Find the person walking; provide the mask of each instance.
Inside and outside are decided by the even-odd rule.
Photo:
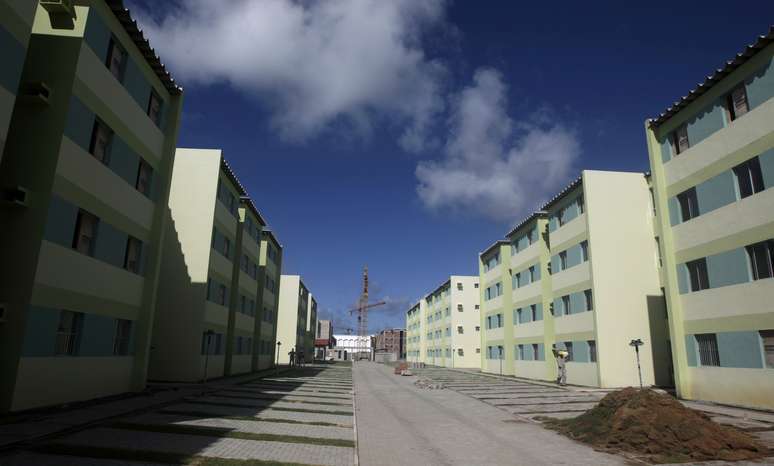
[[[289,353],[288,352],[289,358],[289,366],[292,367],[295,365],[295,359],[296,353],[294,348],[293,347]]]
[[[561,386],[566,385],[566,365],[567,359],[569,355],[568,351],[564,350],[558,350],[554,347],[552,350],[557,362],[558,371],[557,378],[557,384]]]

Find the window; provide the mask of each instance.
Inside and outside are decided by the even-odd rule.
[[[480,348],[476,348],[476,354],[480,354]]]
[[[104,164],[109,163],[109,154],[113,136],[113,132],[103,123],[99,120],[95,120],[91,137],[89,151],[95,158]]]
[[[568,353],[567,360],[568,361],[574,361],[573,344],[572,342],[564,342],[565,348]]]
[[[699,216],[698,201],[695,188],[691,188],[676,196],[680,206],[681,220],[684,222],[696,217]]]
[[[111,72],[118,81],[122,81],[124,73],[127,55],[125,50],[121,47],[115,38],[111,38],[109,46],[109,52],[107,62],[107,66]]]
[[[247,300],[246,296],[242,295],[240,297],[240,312],[244,314],[246,313],[247,305]]]
[[[515,316],[516,324],[517,322],[519,324],[523,322],[523,318],[522,313],[523,312],[521,308],[517,308],[515,312]]]
[[[498,354],[498,358],[496,359],[504,359],[504,350],[503,346],[499,345],[497,347]]]
[[[529,279],[530,283],[534,283],[536,280],[536,270],[535,266],[530,266],[528,270],[529,275]]]
[[[497,321],[497,328],[499,328],[503,327],[503,316],[502,314],[498,314],[496,315]]]
[[[218,297],[217,295],[218,300],[217,303],[224,306],[226,305],[226,286],[219,283],[218,288]]]
[[[696,334],[695,338],[698,346],[700,363],[703,366],[720,366],[719,355],[716,334]]]
[[[565,270],[567,267],[567,251],[563,251],[559,253],[560,266],[560,270]]]
[[[151,119],[157,126],[161,126],[161,116],[162,100],[156,92],[152,90],[150,94],[147,112],[148,115]]]
[[[731,122],[745,114],[749,111],[749,107],[745,88],[744,84],[741,84],[732,90],[726,97],[726,108],[727,116]]]
[[[762,340],[764,355],[764,362],[767,368],[774,368],[774,330],[762,330],[759,332]]]
[[[458,348],[457,350],[458,356],[464,356],[464,353],[463,348]]]
[[[480,331],[480,326],[475,326],[475,331],[478,332]]]
[[[563,311],[563,315],[570,315],[571,313],[571,303],[569,295],[564,295],[566,296],[562,296]]]
[[[705,257],[686,264],[688,270],[690,282],[690,291],[694,292],[703,290],[709,288],[707,267]]]
[[[72,247],[79,252],[91,256],[93,255],[95,246],[97,229],[99,221],[97,217],[83,210],[80,210],[77,217],[75,233]]]
[[[588,311],[592,311],[594,306],[593,303],[593,298],[592,291],[593,290],[589,289],[584,291],[585,305],[585,310]]]
[[[678,128],[672,133],[670,142],[671,144],[673,155],[678,155],[682,153],[690,147],[687,130],[687,125],[684,124]]]
[[[479,283],[475,283],[474,286],[474,288],[479,288]]]
[[[144,195],[149,196],[151,191],[151,183],[153,171],[152,167],[148,163],[143,160],[140,160],[136,182],[135,186],[138,191]]]
[[[655,217],[657,215],[656,208],[656,204],[654,191],[651,187],[649,190],[650,195],[650,199],[652,211],[652,213]]]
[[[755,157],[733,168],[740,199],[745,198],[762,191],[765,189],[759,158]]]
[[[457,285],[457,289],[461,291],[463,290],[463,284],[460,282],[458,282]]]
[[[767,241],[751,245],[746,247],[747,252],[751,269],[751,276],[753,280],[756,280],[774,277],[774,240]]]
[[[123,319],[116,319],[113,349],[113,355],[119,355],[124,356],[129,354],[129,344],[131,331],[132,321]]]
[[[458,304],[457,307],[458,312],[463,312],[463,306],[462,304]]]
[[[231,246],[230,239],[225,237],[223,239],[223,255],[229,258],[230,258],[230,252]]]
[[[541,360],[539,358],[539,348],[538,344],[532,344],[532,349],[533,359],[537,361],[537,360]]]
[[[524,345],[520,344],[518,346],[518,359],[521,360],[525,360],[524,347]]]
[[[491,329],[492,327],[492,316],[487,316],[486,319],[486,327],[487,329]]]
[[[585,209],[584,197],[582,195],[577,199],[576,204],[577,202],[578,215],[582,215],[584,213]]]
[[[522,286],[521,273],[516,273],[514,277],[515,281],[516,288],[518,288]]]
[[[659,267],[663,267],[663,260],[660,248],[660,239],[659,237],[655,237],[655,242],[657,257],[657,262]]]
[[[559,226],[563,226],[566,222],[566,208],[561,208],[558,213],[557,217]]]
[[[530,307],[531,320],[533,321],[537,321],[538,320],[537,315],[537,305],[535,304],[531,304]]]
[[[476,310],[480,309],[480,305],[476,304],[475,306],[474,304],[474,309]]]
[[[589,350],[589,361],[593,363],[593,362],[597,362],[596,342],[593,340],[587,341],[587,342]]]
[[[83,313],[68,311],[61,311],[57,331],[55,354],[60,355],[73,355],[77,354],[79,339],[79,335],[82,327]]]
[[[142,242],[134,237],[129,237],[127,241],[124,264],[124,268],[129,271],[138,274],[140,271],[140,263],[142,252]]]
[[[586,262],[589,260],[588,249],[588,242],[585,240],[580,243],[581,253],[581,258],[582,262]]]

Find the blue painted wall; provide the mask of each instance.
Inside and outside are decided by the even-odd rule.
[[[764,185],[766,189],[774,188],[774,148],[772,148],[763,153],[759,155],[759,160],[764,181]]]
[[[695,146],[703,140],[725,126],[724,110],[720,101],[716,101],[687,122],[687,129],[689,141],[691,146]]]
[[[688,366],[693,367],[698,367],[697,356],[697,344],[694,335],[685,335],[686,353]]]
[[[0,85],[12,94],[17,94],[21,75],[26,55],[26,50],[22,44],[18,42],[14,36],[0,25],[0,54],[3,64],[0,68]]]
[[[696,192],[700,215],[704,214],[737,201],[737,196],[735,184],[735,177],[732,171],[728,170],[696,186]]]
[[[115,319],[111,317],[94,314],[85,314],[83,320],[83,326],[78,355],[86,357],[95,357],[112,356],[113,343],[115,332]]]
[[[32,306],[28,309],[24,341],[22,352],[22,356],[27,357],[49,357],[55,355],[57,329],[60,317],[60,310]]]
[[[707,257],[707,268],[710,288],[714,288],[748,282],[751,279],[748,268],[748,261],[746,252],[743,247]]]
[[[72,204],[53,194],[51,197],[47,219],[44,234],[44,239],[68,248],[72,247],[74,236],[76,222],[79,209]]]
[[[756,107],[774,96],[774,59],[770,59],[768,63],[755,72],[752,76],[748,77],[746,81],[748,99],[751,109]]]
[[[764,368],[761,350],[761,340],[758,332],[752,331],[745,332],[723,332],[717,334],[718,351],[720,356],[720,363],[722,367],[749,368]]]

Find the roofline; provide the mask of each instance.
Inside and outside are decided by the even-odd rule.
[[[664,123],[702,95],[709,91],[711,88],[749,60],[759,52],[774,42],[774,25],[770,25],[768,33],[759,36],[753,44],[748,45],[731,60],[727,61],[722,68],[717,69],[713,74],[705,78],[704,82],[699,84],[685,96],[681,98],[656,117],[648,120],[648,124],[650,128],[656,128]]]
[[[239,180],[227,161],[224,155],[221,149],[221,163],[220,167],[236,187],[240,196],[249,196],[246,190]]]
[[[256,207],[252,199],[248,196],[240,196],[240,202],[245,205],[246,205],[249,210],[255,215],[263,227],[268,226],[265,220]]]
[[[510,238],[514,234],[520,229],[533,220],[540,218],[545,218],[549,214],[543,210],[539,210],[541,211],[536,211],[531,214],[520,222],[515,226],[506,234],[506,238]]]
[[[424,295],[422,299],[426,299],[429,296],[433,295],[437,292],[443,288],[448,284],[450,287],[451,283],[451,275],[449,278],[444,281],[430,292]]]
[[[279,242],[277,237],[272,229],[268,228],[264,228],[263,230],[262,228],[262,234],[265,234],[270,237],[275,245],[281,249],[283,249],[283,245]]]
[[[567,186],[541,207],[541,211],[546,211],[550,208],[555,205],[571,192],[574,189],[578,186],[582,184],[582,174],[575,179],[571,182]]]
[[[133,19],[129,11],[124,5],[123,0],[105,0],[105,2],[116,18],[133,41],[145,59],[147,63],[160,80],[169,93],[176,96],[182,94],[183,88],[176,84],[170,73],[166,69],[164,65],[138,26],[137,21]]]
[[[506,245],[510,243],[506,240],[504,239],[500,239],[488,247],[483,251],[479,253],[479,257],[481,257],[487,254],[492,251],[495,247],[502,245]]]

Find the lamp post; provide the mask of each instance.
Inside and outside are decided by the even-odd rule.
[[[634,347],[636,355],[637,364],[639,379],[640,388],[643,389],[643,384],[641,370],[639,351],[640,346],[644,345],[643,340],[639,339],[634,339],[630,341],[629,345]]]
[[[205,333],[206,340],[205,349],[205,358],[204,371],[203,384],[206,384],[208,375],[208,360],[210,352],[210,348],[211,338],[215,331],[208,329]]]
[[[280,353],[281,341],[279,341],[275,344],[277,345],[276,360],[275,368],[277,375],[279,372],[279,357]]]

